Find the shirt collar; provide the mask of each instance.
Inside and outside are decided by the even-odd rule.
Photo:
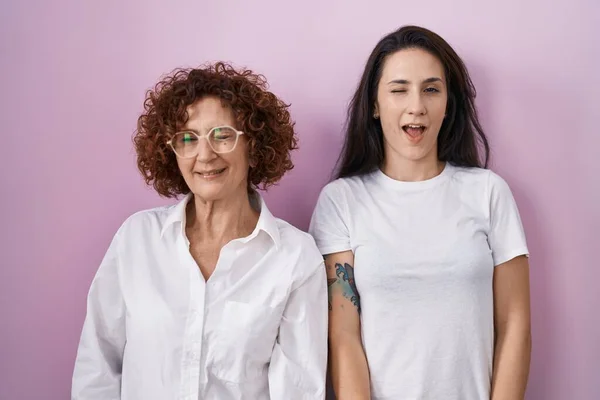
[[[276,218],[272,214],[268,208],[262,196],[256,192],[252,192],[259,204],[258,206],[260,211],[259,219],[256,227],[254,231],[250,236],[249,239],[257,234],[261,230],[268,234],[274,242],[276,248],[280,248],[281,240],[278,224]]]
[[[255,229],[244,241],[248,241],[257,236],[260,231],[263,231],[269,235],[278,249],[281,243],[281,239],[277,221],[268,208],[262,196],[255,191],[251,195],[251,202],[253,206],[258,208],[260,213],[258,221]],[[182,234],[185,234],[186,205],[194,198],[191,192],[176,204],[172,206],[167,210],[168,214],[160,233],[162,239],[168,228],[179,222]]]

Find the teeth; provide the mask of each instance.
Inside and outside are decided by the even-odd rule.
[[[409,124],[408,126],[407,124],[407,127],[415,129],[419,129],[423,127],[422,125],[413,125]]]
[[[224,169],[219,169],[221,170],[216,170],[204,173],[201,174],[204,176],[209,176],[216,175],[224,171]]]

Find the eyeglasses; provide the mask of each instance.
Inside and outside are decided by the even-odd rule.
[[[239,136],[245,133],[228,126],[213,127],[206,135],[199,135],[193,131],[181,131],[176,133],[167,143],[180,158],[191,158],[198,156],[200,139],[206,139],[210,147],[215,153],[222,154],[232,152],[235,148],[237,144]]]

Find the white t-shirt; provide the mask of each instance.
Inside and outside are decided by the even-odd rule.
[[[494,335],[493,312],[493,268],[519,255],[528,255],[527,245],[518,210],[510,189],[503,179],[491,171],[477,168],[459,168],[448,163],[441,174],[429,180],[417,182],[403,182],[394,180],[379,171],[363,176],[339,179],[330,183],[322,190],[309,229],[323,255],[350,250],[354,252],[355,282],[360,296],[362,339],[370,371],[372,397],[376,400],[489,400],[492,372]]]

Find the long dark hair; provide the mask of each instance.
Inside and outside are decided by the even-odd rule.
[[[436,33],[418,26],[404,26],[382,38],[373,50],[366,64],[362,77],[349,106],[345,132],[345,142],[338,163],[337,178],[348,177],[370,173],[381,166],[384,160],[383,134],[380,122],[372,117],[379,82],[387,56],[407,48],[419,48],[432,54],[440,60],[444,68],[448,90],[448,97],[446,115],[439,132],[438,141],[438,160],[449,162],[457,166],[487,168],[490,150],[488,142],[479,121],[475,104],[476,91],[464,63],[448,43]],[[484,154],[481,158],[479,146],[483,147]]]

